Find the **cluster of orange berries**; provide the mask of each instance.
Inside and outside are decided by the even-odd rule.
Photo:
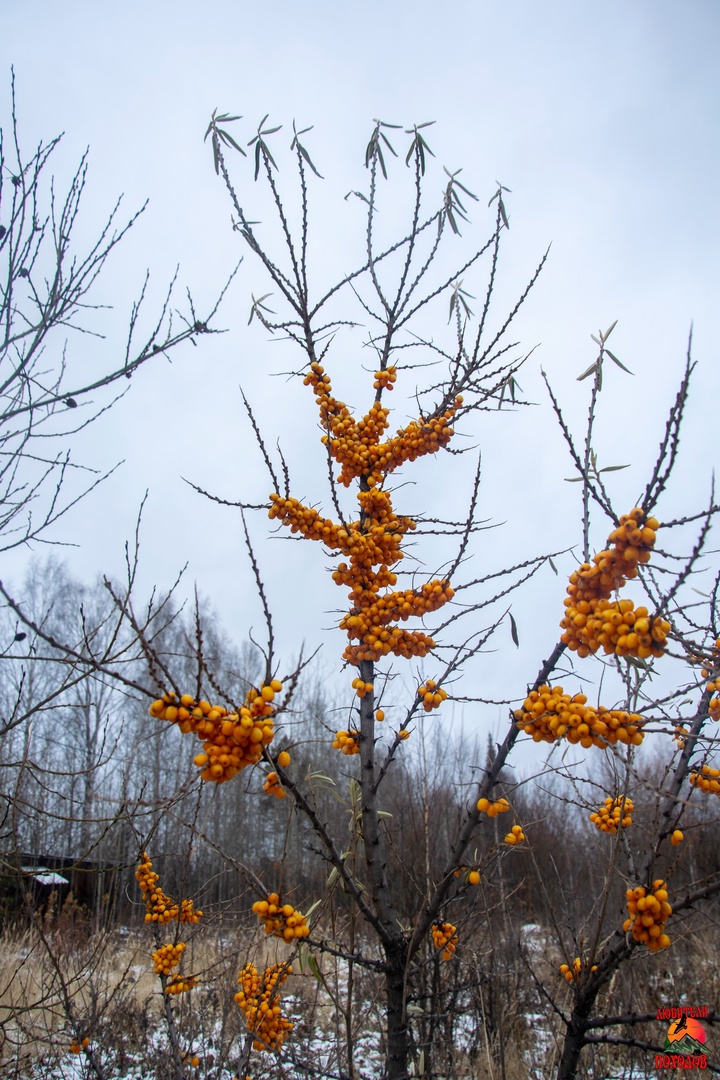
[[[85,1037],[80,1041],[75,1040],[69,1044],[69,1051],[74,1054],[80,1054],[84,1050],[88,1048],[90,1041],[88,1037]]]
[[[253,964],[249,962],[239,973],[237,981],[241,989],[233,996],[245,1017],[248,1029],[254,1035],[253,1048],[260,1051],[275,1051],[280,1049],[286,1037],[293,1028],[293,1024],[282,1015],[279,988],[292,970],[288,964],[277,964],[267,968],[261,977]]]
[[[359,753],[360,749],[360,739],[361,735],[358,730],[341,730],[336,732],[336,736],[332,745],[334,749],[339,749],[345,755],[351,756]]]
[[[388,444],[380,444],[380,440],[387,428],[389,411],[376,402],[362,420],[354,421],[346,405],[333,396],[330,376],[326,374],[321,364],[313,362],[303,384],[312,387],[319,410],[321,424],[326,432],[322,440],[329,448],[331,455],[342,468],[338,478],[347,487],[355,477],[378,472],[376,483],[381,477]],[[376,372],[375,383],[384,383],[387,377],[379,380]]]
[[[564,737],[570,742],[585,747],[614,745],[619,742],[630,745],[641,745],[644,736],[642,730],[643,719],[640,715],[620,710],[609,710],[600,705],[597,709],[587,705],[587,698],[585,694],[566,695],[561,686],[552,687],[546,684],[531,692],[520,709],[514,713],[518,727],[537,741],[553,742]]]
[[[171,898],[165,894],[158,884],[161,875],[154,873],[149,854],[145,850],[142,854],[142,859],[135,873],[146,908],[145,922],[170,922],[180,914],[180,908]]]
[[[686,738],[689,734],[689,730],[681,725],[676,725],[674,730],[676,746],[681,750],[685,748],[686,742]]]
[[[593,563],[584,563],[571,575],[565,602],[566,611],[560,625],[564,632],[560,639],[582,658],[602,648],[606,654],[644,658],[662,656],[671,624],[659,617],[650,620],[648,609],[644,607],[635,608],[631,600],[610,601],[610,596],[638,574],[638,565],[649,561],[659,523],[653,516],[646,518],[643,509],[637,508],[620,518],[620,526],[608,536],[608,548],[593,556]]]
[[[627,580],[637,577],[639,564],[649,562],[659,523],[654,517],[646,518],[642,508],[634,508],[629,514],[621,516],[619,527],[608,536],[608,547],[594,556],[592,564],[583,564],[571,578],[572,590],[568,590],[570,596],[576,596],[578,600],[602,596],[609,596],[624,585]]]
[[[597,652],[601,646],[606,654],[614,654],[621,657],[628,655],[644,659],[651,656],[658,657],[663,654],[670,626],[668,622],[660,617],[650,620],[648,609],[642,606],[635,609],[631,599],[616,601],[601,598],[594,601],[581,601],[575,606],[570,604],[566,615],[561,624],[565,631],[561,638],[582,657]]]
[[[703,764],[699,772],[695,771],[690,774],[689,781],[690,785],[698,788],[705,793],[712,793],[720,796],[720,770]]]
[[[276,519],[289,527],[292,533],[300,533],[304,538],[318,540],[326,544],[328,548],[344,551],[351,550],[354,545],[356,529],[351,526],[347,529],[322,516],[319,511],[305,506],[293,497],[285,498],[276,493],[271,493],[270,498],[271,505],[267,515],[271,520]]]
[[[358,421],[353,419],[347,406],[332,395],[331,380],[320,363],[311,364],[303,383],[313,388],[319,409],[321,423],[326,432],[323,439],[335,461],[342,467],[338,480],[347,487],[356,477],[365,476],[370,486],[374,487],[389,473],[406,461],[412,461],[423,455],[435,453],[439,448],[447,445],[454,433],[451,423],[463,400],[459,396],[438,415],[412,421],[392,438],[380,442],[388,427],[389,410],[376,401],[364,418]],[[389,368],[375,373],[373,389],[391,388],[396,379],[396,369]]]
[[[349,597],[353,602],[353,608],[340,622],[340,628],[346,630],[349,638],[359,640],[361,645],[347,647],[342,657],[353,664],[364,660],[377,660],[389,654],[405,658],[424,657],[436,646],[433,638],[421,631],[408,631],[390,624],[397,621],[404,621],[411,617],[420,618],[437,610],[454,597],[454,592],[447,581],[433,580],[424,584],[419,590],[409,589],[379,596],[377,584],[367,572],[364,577],[370,584],[351,591]]]
[[[510,805],[508,801],[503,797],[491,802],[486,798],[479,799],[477,803],[477,808],[478,812],[486,814],[489,818],[493,818],[502,813],[509,811]]]
[[[136,876],[146,907],[145,922],[163,925],[175,920],[184,923],[196,924],[203,915],[202,911],[196,910],[192,899],[185,899],[179,904],[166,895],[159,885],[159,876],[152,868],[152,862],[145,851],[136,872]],[[155,973],[168,977],[173,969],[179,964],[182,954],[186,947],[184,942],[162,944],[152,955]],[[178,994],[189,990],[196,986],[198,981],[193,975],[183,976],[177,974],[170,977],[165,989],[165,994]]]
[[[186,946],[184,942],[164,944],[152,954],[154,969],[157,974],[168,978],[164,993],[174,995],[186,992],[194,988],[198,983],[197,977],[193,975],[170,974],[174,968],[178,966]]]
[[[593,965],[588,969],[587,962],[583,962],[578,956],[573,961],[572,965],[565,964],[561,964],[559,970],[567,982],[571,982],[574,980],[579,980],[582,974],[583,969],[593,971],[597,970],[597,965]]]
[[[419,590],[410,589],[392,592],[379,597],[376,589],[354,589],[348,596],[357,604],[358,599],[362,601],[361,611],[363,617],[352,613],[344,617],[340,625],[341,629],[347,629],[349,636],[362,636],[356,632],[350,635],[350,631],[358,631],[363,623],[372,628],[375,635],[382,641],[388,641],[382,635],[383,628],[392,622],[406,620],[411,617],[421,618],[439,609],[453,597],[454,591],[446,580],[434,579],[424,584]],[[346,564],[340,564],[335,574],[342,575],[341,567]]]
[[[720,720],[720,696],[714,696],[710,701],[708,707],[708,712],[712,720]],[[720,638],[717,638],[715,644],[712,649],[712,657],[714,670],[720,665]],[[706,688],[712,695],[720,694],[720,678],[714,678],[709,680]],[[701,672],[702,678],[709,678],[711,671],[704,667]]]
[[[403,658],[424,657],[436,646],[432,638],[421,631],[409,632],[394,624],[412,617],[421,617],[436,610],[454,595],[447,581],[433,580],[420,588],[379,594],[397,583],[397,576],[391,568],[403,558],[401,546],[404,535],[415,528],[415,521],[395,514],[390,495],[379,487],[386,476],[401,464],[446,445],[454,433],[449,424],[463,400],[457,399],[436,416],[413,421],[393,437],[382,441],[388,426],[388,411],[377,400],[363,419],[354,421],[347,406],[332,395],[331,380],[320,363],[312,363],[304,383],[313,388],[325,434],[322,440],[341,469],[338,480],[346,486],[362,476],[368,488],[358,493],[360,520],[343,526],[293,498],[271,494],[269,516],[306,538],[319,540],[350,559],[340,563],[332,576],[336,584],[349,586],[352,608],[340,623],[350,639],[342,657],[351,664],[378,660],[390,654]],[[392,387],[397,376],[395,367],[376,372],[373,386],[378,393]]]
[[[144,852],[136,873],[136,878],[146,904],[145,922],[158,922],[163,924],[178,918],[180,907],[166,895],[158,884],[159,876],[152,868],[152,863],[147,852]]]
[[[630,917],[622,924],[625,932],[631,931],[634,939],[639,942],[645,943],[653,953],[670,945],[670,939],[664,931],[667,919],[672,913],[672,908],[668,901],[668,894],[665,883],[661,878],[652,882],[652,891],[648,892],[642,885],[626,891],[627,906]]]
[[[432,937],[434,945],[437,950],[442,950],[442,959],[447,961],[451,959],[456,950],[458,939],[456,932],[457,927],[449,923],[443,923],[441,924],[434,924],[432,928]]]
[[[351,684],[356,693],[356,696],[361,699],[367,695],[373,692],[373,682],[366,682],[359,678],[355,678]]]
[[[430,712],[441,705],[443,701],[447,699],[447,692],[441,688],[437,689],[435,680],[426,680],[426,682],[419,687],[417,692],[423,703],[423,707],[426,712]]]
[[[504,842],[511,846],[524,842],[526,838],[522,828],[520,825],[514,825],[509,833],[505,835]]]
[[[364,527],[364,535],[372,538],[379,547],[379,551],[387,556],[383,561],[392,564],[403,557],[400,548],[402,538],[406,533],[416,530],[416,523],[412,518],[396,514],[389,491],[376,486],[371,486],[366,490],[359,490],[356,496],[360,507],[361,521],[355,524],[359,527]],[[382,584],[392,585],[396,583],[396,576],[389,569]],[[348,546],[348,553],[354,555],[352,542]],[[348,579],[347,584],[354,583]],[[356,538],[355,547],[359,543]]]
[[[264,926],[266,934],[281,938],[287,942],[308,937],[310,933],[310,929],[303,914],[290,904],[281,905],[278,893],[270,893],[266,899],[254,903],[252,909]]]
[[[321,540],[328,547],[349,555],[351,562],[341,562],[333,574],[334,583],[348,586],[353,608],[339,623],[350,639],[360,641],[359,645],[348,645],[343,655],[348,662],[356,664],[364,660],[376,660],[391,653],[402,657],[425,656],[435,645],[432,638],[420,631],[410,632],[389,624],[413,617],[421,617],[436,610],[453,597],[453,591],[446,581],[432,580],[418,590],[410,589],[380,595],[380,590],[396,584],[397,576],[389,567],[402,559],[401,542],[405,532],[415,528],[415,522],[394,515],[389,493],[376,488],[358,494],[364,519],[341,527],[293,498],[285,498],[275,493],[271,494],[269,515],[307,538]]]
[[[202,916],[203,912],[195,909],[193,899],[185,899],[181,901],[181,908],[179,918],[180,923],[186,923],[197,924]]]
[[[709,655],[689,654],[689,663],[702,665],[701,674],[702,679],[707,679],[706,689],[712,696],[708,705],[708,714],[711,720],[720,721],[720,696],[715,696],[720,694],[720,676],[716,675],[720,667],[720,637],[715,642],[709,651]],[[681,730],[680,735],[688,734]]]
[[[174,974],[168,981],[165,988],[165,994],[170,995],[177,995],[188,992],[196,987],[198,983],[198,978],[193,975],[186,975]]]
[[[204,700],[198,702],[189,694],[179,698],[171,691],[150,705],[150,715],[177,724],[184,735],[193,731],[203,743],[203,752],[195,756],[194,763],[200,770],[202,780],[221,783],[233,778],[240,770],[259,761],[262,755],[262,748],[270,744],[274,736],[274,696],[283,688],[280,680],[272,680],[269,684],[248,690],[245,703],[238,712],[230,713],[223,706],[213,705]]]
[[[463,403],[462,396],[457,396],[452,403],[443,412],[436,416],[411,421],[404,429],[398,429],[397,435],[391,442],[388,463],[384,472],[391,472],[405,462],[412,462],[427,454],[433,454],[449,443],[454,434],[454,429],[450,426],[457,411]]]
[[[362,572],[374,565],[385,565],[377,583],[382,587],[395,584],[398,578],[388,567],[403,558],[400,547],[403,535],[417,527],[412,519],[395,515],[389,492],[376,488],[357,493],[363,519],[342,525],[322,516],[319,511],[306,506],[294,497],[284,497],[271,492],[268,515],[271,520],[277,520],[305,538],[321,541],[331,550],[336,550],[352,558],[353,566],[341,562],[333,575],[334,583],[362,587]]]
[[[187,945],[183,942],[163,944],[159,949],[152,953],[152,957],[156,974],[169,976],[174,968],[178,966],[179,962]]]
[[[382,389],[392,390],[397,377],[397,371],[395,366],[389,366],[383,370],[379,370],[374,373],[373,389],[378,390]]]
[[[267,773],[264,783],[264,793],[273,795],[280,800],[286,798],[286,792],[281,783],[278,774],[274,770]]]
[[[621,796],[616,798],[608,797],[604,800],[604,805],[590,815],[590,820],[599,831],[613,835],[617,833],[618,827],[627,828],[632,825],[632,813],[635,806],[629,797]]]
[[[136,878],[146,904],[145,923],[154,922],[164,924],[176,919],[184,923],[197,923],[203,911],[196,911],[192,899],[186,899],[179,905],[168,896],[164,892],[158,884],[159,876],[152,868],[152,863],[147,852],[144,852],[136,873]]]

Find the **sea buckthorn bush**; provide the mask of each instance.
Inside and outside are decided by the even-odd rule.
[[[360,245],[343,246],[341,280],[324,280],[331,254],[311,236],[320,174],[296,126],[290,143],[298,198],[289,206],[274,125],[237,142],[223,126],[241,119],[215,113],[208,129],[216,169],[228,185],[235,233],[271,284],[251,308],[251,323],[295,355],[278,365],[288,379],[246,409],[259,457],[242,461],[245,490],[236,506],[267,635],[258,637],[252,597],[245,596],[254,652],[230,658],[198,603],[193,624],[168,598],[137,604],[131,585],[103,584],[119,617],[93,626],[88,603],[66,633],[68,605],[32,592],[33,619],[2,585],[7,665],[2,733],[6,774],[6,836],[17,836],[15,862],[4,847],[0,903],[8,881],[33,904],[33,946],[7,981],[3,1010],[19,984],[38,986],[39,1000],[3,1020],[3,1067],[15,1077],[72,1071],[110,1080],[112,1054],[102,1043],[128,1000],[132,968],[107,1003],[94,972],[95,939],[65,933],[71,911],[40,910],[37,867],[26,865],[22,837],[74,841],[77,862],[124,860],[127,827],[138,846],[187,853],[187,881],[218,872],[203,894],[219,919],[255,900],[252,941],[244,923],[200,976],[183,970],[202,915],[191,900],[167,896],[146,852],[136,870],[146,919],[167,1037],[145,1071],[177,1077],[270,1074],[436,1076],[553,1074],[554,1080],[644,1074],[653,1064],[641,1056],[665,1033],[651,1022],[699,989],[712,998],[713,917],[720,881],[708,835],[720,778],[714,765],[720,715],[720,594],[715,493],[692,505],[703,455],[678,479],[687,423],[707,438],[713,420],[689,416],[690,353],[666,418],[655,425],[655,403],[665,391],[664,356],[616,391],[621,363],[600,331],[594,361],[584,374],[559,361],[552,376],[528,370],[527,397],[517,381],[525,357],[508,338],[545,258],[503,312],[496,311],[509,217],[506,187],[493,188],[488,241],[456,255],[483,203],[448,169],[434,197],[427,124],[401,129],[377,120],[364,155],[367,183],[347,200],[348,214],[363,213]],[[310,546],[286,543],[287,560],[268,557],[268,532],[276,553],[284,540],[314,540],[319,577],[308,594],[333,615],[340,700],[327,662],[317,696],[308,684],[317,675],[291,629],[316,646],[295,556]],[[1,247],[32,297],[40,287],[32,254],[9,242],[32,188],[32,172],[3,161]],[[232,1036],[218,975],[234,948],[252,950],[259,969],[243,954],[236,998],[245,1031],[220,1061],[206,1045]],[[292,960],[313,989],[296,993],[293,1008],[316,999],[321,1030],[311,1032],[308,1008],[293,1047],[279,994]],[[92,743],[89,723],[117,674],[122,696],[120,736]],[[399,165],[412,199],[408,214],[385,194],[395,140],[408,137]],[[533,422],[548,401],[574,472],[565,479],[554,461],[551,425]],[[253,146],[254,182],[235,184],[223,152]],[[200,420],[189,407],[172,419],[175,437],[203,443]],[[300,429],[301,403],[319,434],[315,448],[282,445]],[[154,722],[127,735],[133,696],[144,693]],[[171,514],[174,529],[204,528],[209,552],[214,530],[179,506]],[[29,1061],[44,1027],[55,1040],[46,1061]],[[180,735],[195,745],[194,772],[172,748]],[[293,662],[281,683],[276,653],[288,638]],[[256,181],[267,186],[259,214],[244,204]],[[63,666],[59,695],[34,675]],[[62,247],[70,204],[47,229]],[[78,401],[53,393],[47,417]],[[320,198],[338,217],[347,205],[333,195]],[[283,903],[258,872],[298,901]],[[275,603],[293,612],[279,633]],[[512,809],[514,823],[503,836],[499,820]],[[276,1056],[253,1069],[254,1050]],[[588,839],[589,811],[603,838]],[[657,446],[644,478],[636,466]],[[102,807],[95,822],[85,814],[85,802]],[[4,1059],[13,1038],[17,1060]],[[38,820],[55,803],[49,825]]]
[[[502,1014],[485,955],[474,947],[486,925],[495,966],[495,927],[517,926],[515,905],[533,917],[531,880],[551,914],[541,928],[532,921],[543,947],[523,953],[533,979],[544,988],[562,1047],[553,1033],[558,1080],[573,1080],[590,1042],[600,1055],[603,1014],[618,972],[635,950],[655,952],[670,945],[665,927],[671,913],[665,879],[627,890],[625,923],[620,882],[650,881],[657,872],[678,884],[686,854],[681,826],[703,790],[720,794],[720,773],[705,758],[712,751],[704,723],[720,715],[716,588],[688,602],[690,576],[700,569],[710,525],[719,509],[712,503],[689,550],[682,531],[702,516],[672,519],[666,496],[679,445],[691,367],[690,359],[638,506],[617,516],[609,478],[625,465],[602,465],[594,442],[610,364],[624,366],[606,346],[612,327],[597,337],[598,357],[578,382],[592,375],[585,436],[576,437],[577,408],[567,413],[543,374],[552,408],[580,483],[580,524],[570,537],[560,528],[559,550],[501,565],[518,536],[534,541],[534,513],[517,485],[506,505],[516,511],[511,544],[482,545],[479,460],[460,515],[448,508],[453,485],[436,482],[441,459],[464,470],[463,452],[474,452],[479,414],[520,404],[517,360],[504,335],[527,295],[491,331],[501,239],[508,227],[505,187],[490,199],[495,222],[489,243],[459,265],[460,273],[425,281],[440,245],[467,220],[465,201],[476,199],[450,171],[438,210],[426,211],[423,180],[430,156],[422,124],[407,130],[411,141],[406,160],[415,195],[408,234],[379,247],[378,233],[392,224],[378,212],[379,186],[386,179],[391,127],[377,120],[364,160],[369,178],[362,264],[328,292],[311,296],[306,249],[311,174],[319,176],[296,128],[292,144],[300,185],[300,234],[286,213],[263,120],[251,143],[286,245],[279,262],[267,253],[228,175],[222,147],[239,147],[218,124],[231,121],[214,114],[208,134],[218,170],[229,185],[237,231],[259,258],[282,313],[253,298],[251,317],[303,354],[286,368],[318,410],[321,446],[316,449],[330,493],[324,502],[311,481],[301,499],[299,482],[280,449],[264,444],[261,426],[247,401],[246,408],[268,476],[254,501],[240,504],[250,561],[267,626],[263,682],[249,691],[242,706],[213,704],[175,691],[186,684],[144,650],[157,687],[168,690],[149,709],[153,717],[196,735],[203,749],[194,758],[201,782],[225,783],[247,767],[261,766],[245,788],[254,795],[261,785],[279,804],[266,799],[260,815],[248,815],[252,831],[283,837],[288,852],[296,821],[321,861],[326,884],[318,922],[322,932],[309,941],[308,917],[243,869],[262,898],[252,905],[266,936],[279,939],[322,984],[319,956],[348,967],[347,999],[336,993],[336,1030],[343,1008],[349,1047],[331,1068],[354,1075],[350,970],[376,980],[373,993],[385,1003],[384,1076],[396,1080],[443,1066],[434,1059],[433,1032],[477,986],[483,1016]],[[346,677],[345,728],[319,720],[343,756],[306,768],[302,709],[291,716],[276,700],[275,632],[270,610],[275,580],[266,581],[245,516],[259,510],[277,538],[320,543],[329,578],[345,594],[335,619]],[[290,967],[276,963],[261,974],[250,962],[240,972],[236,998],[256,1050],[279,1051],[292,1025],[283,1018],[278,989]],[[452,715],[508,716],[505,735],[493,733],[485,752],[468,750],[436,815],[426,758],[428,728],[439,730],[438,742],[450,756]],[[586,821],[589,790],[623,791],[590,814],[593,825],[618,840],[589,846],[602,856],[587,877],[605,875],[597,896],[567,858],[585,826],[572,818],[579,806]],[[498,695],[482,683],[488,655],[501,652],[504,631],[517,649],[544,649],[545,612],[556,610],[554,645],[529,672],[501,664],[513,679]],[[540,791],[567,806],[567,822],[544,847],[535,844],[544,827],[510,755],[519,743],[535,763]],[[556,559],[574,560],[560,618],[558,590],[530,613],[515,604],[515,589],[537,573],[537,588]],[[358,344],[348,332],[352,322],[329,312],[341,293],[357,299],[371,360],[347,394],[339,390]],[[413,316],[449,300],[451,342],[416,332]],[[273,754],[272,745],[281,715],[295,726],[291,745],[302,746],[302,767],[289,774],[287,752]],[[147,871],[143,879],[148,910],[158,923],[181,916]],[[658,739],[669,754],[661,776],[646,776],[645,740]],[[475,314],[464,282],[486,259],[487,279]],[[196,689],[222,697],[199,643]],[[565,512],[563,501],[543,492],[543,513],[554,528]],[[651,685],[683,666],[686,684],[675,691]],[[414,760],[426,769],[417,791],[400,784]],[[175,983],[177,952],[161,953],[162,977]],[[512,808],[516,820],[528,821],[532,847],[522,825],[487,826]],[[463,928],[463,962],[446,967],[459,945],[455,917]],[[292,896],[298,887],[284,865],[279,879]],[[617,443],[623,448],[638,427],[631,417]],[[289,696],[304,669],[301,661],[285,682]],[[693,668],[687,678],[688,657],[704,662],[701,685]],[[423,548],[451,544],[430,564]],[[719,882],[677,904],[706,900]],[[323,799],[340,806],[342,825],[327,811]],[[474,668],[465,693],[454,688]]]

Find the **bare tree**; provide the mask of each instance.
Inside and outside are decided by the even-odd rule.
[[[116,401],[126,383],[145,362],[216,330],[212,325],[220,300],[206,313],[198,314],[188,293],[184,312],[173,308],[174,278],[159,311],[145,321],[143,309],[149,274],[131,311],[124,347],[101,345],[102,336],[92,315],[100,306],[95,300],[96,284],[110,256],[140,217],[145,207],[123,220],[119,198],[95,238],[83,247],[75,238],[88,177],[88,154],[84,155],[64,192],[50,173],[61,135],[26,152],[17,120],[13,74],[10,121],[0,129],[0,545],[6,550],[33,542],[104,478],[92,466],[72,460],[69,441]],[[94,338],[91,362],[76,355],[82,334]]]

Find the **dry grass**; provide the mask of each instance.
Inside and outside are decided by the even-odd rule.
[[[60,1080],[87,1076],[130,1077],[176,1080],[178,1073],[168,1040],[164,998],[150,958],[156,944],[149,928],[91,933],[86,920],[61,916],[57,924],[39,923],[30,928],[6,930],[0,941],[0,1072],[13,1080]],[[183,1073],[198,1080],[229,1080],[235,1076],[247,1035],[234,999],[238,970],[251,960],[259,970],[288,958],[288,948],[256,931],[209,924],[182,934],[187,943],[181,969],[199,975],[199,986],[190,994],[173,997],[171,1006],[188,1060]],[[344,994],[342,969],[327,964],[327,983],[310,976],[291,975],[282,990],[295,1018],[295,1032],[286,1045],[286,1059],[297,1062],[317,1055],[336,1062],[344,1044],[345,1030],[338,1026],[334,1001]],[[355,1010],[354,1024],[359,1041],[367,1030],[376,1043],[380,1015],[371,1005]],[[287,1075],[271,1055],[253,1055],[253,1080]],[[70,1044],[87,1036],[100,1072],[93,1072],[85,1055],[71,1055]],[[202,1058],[197,1069],[188,1063],[195,1053]],[[162,939],[172,940],[172,929]]]
[[[0,939],[0,1063],[8,1076],[29,1077],[33,1065],[44,1060],[58,1069],[72,1042],[87,1036],[92,1046],[102,1046],[106,1070],[119,1076],[136,1061],[151,1066],[153,1055],[166,1056],[167,1040],[163,1033],[165,1001],[150,958],[155,945],[151,932],[119,930],[92,934],[78,923],[50,928],[41,924],[25,930],[6,931]],[[221,931],[189,934],[182,969],[199,974],[200,986],[190,994],[173,998],[172,1007],[183,1035],[184,1049],[192,1051],[195,1040],[219,1042],[218,1050],[222,1058],[241,1032],[240,1015],[233,999],[238,968],[250,958],[258,965],[272,962],[274,950],[263,941],[240,957],[237,944]],[[148,1075],[162,1077],[166,1069],[149,1068]]]
[[[152,968],[153,934],[146,928],[95,933],[78,913],[64,913],[56,923],[6,931],[0,939],[0,1075],[13,1080],[178,1080],[178,1068],[169,1046],[164,997]],[[487,955],[468,944],[452,965],[442,965],[443,992],[435,1002],[432,1057],[427,1057],[427,1080],[532,1080],[551,1075],[557,1065],[559,1025],[516,953],[496,957],[492,978]],[[200,1056],[200,1065],[182,1067],[187,1080],[232,1080],[241,1066],[246,1033],[234,997],[237,972],[249,959],[260,969],[289,955],[284,944],[266,938],[256,927],[225,927],[211,921],[187,932],[183,968],[200,976],[198,988],[172,1001],[183,1052]],[[254,1080],[327,1077],[347,1074],[347,968],[343,962],[324,958],[322,978],[298,974],[289,978],[282,992],[296,1027],[284,1047],[281,1061],[269,1054],[254,1054],[250,1070]],[[650,957],[629,966],[625,987],[617,980],[605,1006],[628,1010],[678,1002],[680,984],[694,1002],[712,1004],[720,991],[713,942],[687,933],[676,955],[683,973],[677,985],[667,970],[675,955],[669,952],[661,969]],[[357,1080],[373,1080],[381,1074],[383,1000],[379,977],[356,972],[355,998],[348,1018]],[[599,1066],[619,1077],[632,1075],[632,1055],[625,1048],[599,1047],[590,1073],[580,1069],[579,1077],[591,1076]],[[564,1008],[572,991],[557,979],[555,957],[538,952],[534,971]],[[69,1052],[70,1043],[87,1035],[98,1066]],[[653,1023],[636,1034],[660,1040],[665,1033]],[[634,1054],[636,1070],[641,1070],[648,1053],[640,1051]],[[420,1038],[422,1023],[414,1024]]]

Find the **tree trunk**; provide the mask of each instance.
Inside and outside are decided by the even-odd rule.
[[[370,691],[362,698],[360,704],[361,738],[360,742],[363,846],[368,879],[373,903],[380,925],[380,935],[386,959],[387,1043],[385,1080],[404,1080],[408,1077],[409,1047],[405,1003],[405,978],[408,956],[408,944],[403,935],[391,897],[386,872],[386,856],[384,838],[381,832],[376,781],[374,714],[374,692]],[[362,661],[359,665],[360,677],[365,683],[373,684],[375,675],[374,662]]]
[[[574,1080],[577,1071],[580,1055],[585,1045],[586,1022],[595,1002],[596,993],[594,992],[586,998],[580,997],[577,1001],[573,1009],[565,1037],[562,1057],[558,1069],[556,1080]]]
[[[410,1042],[406,1019],[405,984],[405,975],[407,960],[407,948],[404,943],[400,946],[386,946],[385,951],[386,960],[387,1042],[385,1080],[407,1080],[409,1073]]]

